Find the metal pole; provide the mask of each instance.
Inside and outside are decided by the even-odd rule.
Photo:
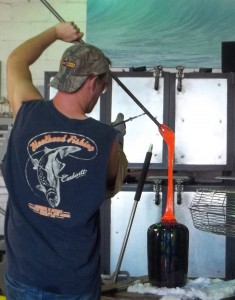
[[[49,10],[60,22],[65,22],[65,21],[54,9],[46,0],[41,0],[41,1]]]
[[[113,127],[115,127],[121,124],[124,124],[125,123],[133,120],[146,114],[144,113],[141,114],[133,117],[131,117],[127,119],[114,124]]]
[[[109,70],[109,74],[119,85],[134,101],[145,113],[147,115],[148,115],[151,120],[152,120],[160,129],[161,125],[157,120],[142,104],[130,91],[119,79],[113,72]]]
[[[118,78],[110,69],[108,72],[109,74],[120,86],[134,101],[149,117],[160,129],[161,127],[161,125],[156,119],[142,104],[130,91]],[[65,21],[55,10],[46,0],[40,0],[60,22],[65,22]],[[83,43],[85,42],[83,40],[79,40]]]
[[[142,194],[144,184],[149,167],[152,155],[152,150],[153,146],[152,143],[149,147],[148,152],[147,151],[141,174],[140,179],[139,179],[137,188],[134,199],[134,202],[131,214],[129,221],[124,239],[121,250],[120,254],[114,275],[114,282],[116,282],[118,278],[118,276],[123,258],[125,251],[127,243],[131,229],[135,214],[137,206]]]

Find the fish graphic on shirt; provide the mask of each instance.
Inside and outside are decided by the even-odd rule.
[[[54,149],[50,149],[45,146],[44,153],[40,159],[35,159],[31,158],[33,165],[33,169],[37,170],[37,177],[40,184],[36,186],[38,190],[44,193],[47,200],[51,207],[57,207],[60,202],[60,181],[59,174],[61,170],[65,167],[65,163],[61,161],[64,157],[68,156],[69,154],[77,152],[81,150],[81,148],[76,146],[64,146]]]

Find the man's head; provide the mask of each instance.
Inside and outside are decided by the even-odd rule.
[[[111,62],[104,54],[101,50],[91,45],[83,43],[76,43],[76,44],[68,48],[64,53],[61,60],[60,67],[59,71],[51,82],[50,86],[55,88],[62,92],[68,93],[72,93],[78,90],[83,84],[87,78],[94,76],[101,76],[107,74]]]

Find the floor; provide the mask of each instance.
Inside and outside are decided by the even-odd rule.
[[[159,296],[147,295],[132,293],[127,292],[127,289],[130,284],[137,280],[141,280],[142,283],[148,282],[148,276],[141,276],[141,277],[125,280],[118,281],[117,283],[112,283],[104,284],[102,287],[102,295],[101,300],[123,299],[128,300],[128,299],[132,300],[134,299],[145,300],[152,300],[150,299],[156,300],[161,298]]]
[[[160,298],[159,296],[147,295],[133,294],[122,292],[123,293],[118,293],[111,296],[103,296],[102,295],[101,300],[118,300],[116,299],[123,300],[131,300],[135,299],[142,300],[159,300]]]

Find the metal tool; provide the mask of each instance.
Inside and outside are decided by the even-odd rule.
[[[65,22],[65,21],[54,9],[46,0],[41,0],[41,1],[49,10],[60,22]]]
[[[128,224],[124,238],[119,257],[116,268],[114,272],[111,276],[107,275],[109,276],[104,275],[103,278],[105,281],[110,280],[117,283],[118,275],[122,274],[126,274],[129,275],[129,273],[127,272],[120,272],[120,269],[124,255],[129,236],[133,222],[138,203],[141,197],[141,196],[149,167],[152,155],[152,153],[153,145],[151,144],[146,154],[145,159],[141,173],[138,183],[134,199],[134,203],[132,209]]]
[[[149,116],[150,119],[160,128],[161,128],[161,125],[156,119],[142,104],[130,91],[119,79],[114,73],[109,70],[108,72],[109,74],[119,85],[134,101],[145,113],[145,114]],[[41,0],[41,1],[49,10],[60,22],[65,22],[65,21],[55,10],[46,0]],[[85,42],[81,40],[80,40],[79,41],[83,43]]]
[[[109,70],[109,74],[119,85],[134,101],[145,113],[147,115],[148,115],[151,120],[160,128],[162,127],[162,126],[157,120],[143,105],[130,91],[119,79],[114,73]]]
[[[118,277],[121,265],[125,251],[127,243],[131,229],[133,222],[137,206],[142,194],[144,184],[149,167],[152,155],[152,150],[153,146],[152,143],[149,147],[148,152],[147,152],[141,173],[140,178],[138,182],[137,188],[134,199],[134,203],[132,208],[131,215],[129,221],[124,239],[119,257],[115,272],[113,278],[114,282],[117,282]]]
[[[127,119],[114,124],[113,127],[116,127],[117,126],[125,123],[133,120],[146,114],[144,113],[141,114],[133,117],[131,117]]]

